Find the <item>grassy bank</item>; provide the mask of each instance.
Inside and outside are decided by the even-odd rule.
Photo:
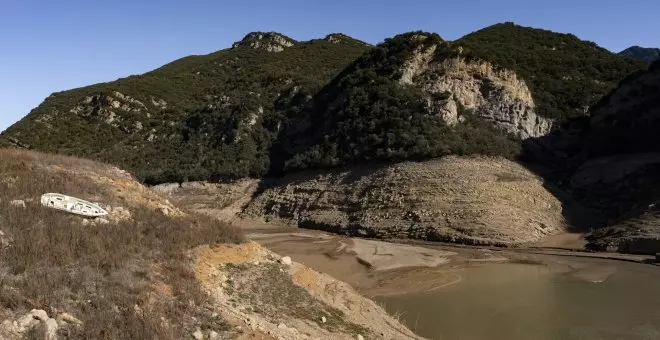
[[[239,231],[231,226],[208,218],[179,211],[165,200],[136,182],[127,173],[108,165],[80,159],[11,149],[0,149],[0,229],[4,234],[0,251],[0,314],[3,319],[34,309],[44,309],[52,316],[66,311],[82,320],[83,326],[60,328],[59,334],[70,339],[180,339],[197,329],[226,330],[228,326],[208,308],[210,302],[201,289],[190,268],[189,250],[201,244],[240,242],[244,239]],[[59,192],[101,203],[110,210],[107,224],[87,221],[80,217],[41,207],[39,198],[45,192]]]

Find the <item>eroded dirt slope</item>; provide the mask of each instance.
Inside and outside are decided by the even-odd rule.
[[[244,243],[241,231],[228,224],[170,203],[166,196],[140,184],[129,174],[112,166],[82,159],[11,149],[0,149],[0,246],[0,339],[187,339],[287,339],[312,338],[316,339],[381,338],[416,338],[413,334],[371,301],[360,296],[346,284],[297,264],[285,260],[254,243]],[[100,203],[110,214],[104,218],[90,219],[42,207],[39,198],[44,192],[58,192]]]
[[[474,157],[447,157],[442,159],[420,162],[409,162],[378,167],[356,168],[322,174],[307,173],[289,176],[262,191],[245,208],[241,216],[245,218],[284,222],[302,227],[376,238],[408,238],[478,244],[513,245],[536,241],[565,229],[561,204],[543,185],[543,181],[519,164],[500,158]]]
[[[295,262],[287,257],[282,257],[253,242],[239,245],[224,245],[212,248],[200,247],[196,252],[195,275],[215,300],[223,318],[244,324],[246,328],[268,334],[278,339],[419,339],[414,334],[385,312],[382,308],[372,301],[361,296],[347,284]]]

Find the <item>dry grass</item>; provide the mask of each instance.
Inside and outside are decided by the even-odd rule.
[[[74,314],[84,322],[84,327],[72,328],[64,335],[71,339],[176,339],[187,337],[197,327],[221,330],[226,327],[220,319],[212,317],[207,296],[202,291],[191,269],[188,251],[199,245],[242,241],[242,235],[231,226],[197,215],[169,217],[145,202],[153,199],[153,193],[143,190],[151,196],[141,200],[139,194],[130,195],[112,187],[112,183],[130,180],[128,175],[110,166],[82,159],[0,148],[0,228],[11,241],[9,246],[0,249],[0,307],[20,312],[33,308],[45,309],[52,314],[59,310]],[[83,225],[80,217],[40,207],[39,196],[47,192],[58,192],[99,201],[114,207],[121,206],[131,211],[132,219],[106,225]],[[9,202],[19,198],[26,202],[26,208],[14,207]]]

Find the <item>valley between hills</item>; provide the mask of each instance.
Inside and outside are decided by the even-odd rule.
[[[405,32],[374,46],[340,33],[302,42],[275,32],[252,32],[231,47],[208,55],[185,57],[147,73],[54,94],[0,136],[0,253],[5,260],[0,268],[0,338],[95,339],[377,339],[459,338],[536,339],[649,339],[660,335],[656,255],[660,250],[657,202],[659,191],[660,64],[636,49],[618,55],[573,35],[503,23],[484,28],[451,42],[432,32]],[[84,219],[40,207],[39,195],[57,191],[102,203],[108,218]]]

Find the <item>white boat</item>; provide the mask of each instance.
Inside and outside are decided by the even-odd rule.
[[[47,193],[41,196],[41,203],[43,206],[64,211],[71,213],[89,217],[98,217],[107,215],[108,213],[97,204],[93,203],[77,198],[57,193]]]

